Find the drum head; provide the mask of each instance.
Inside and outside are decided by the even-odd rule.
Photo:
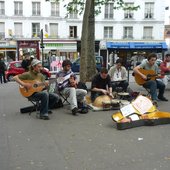
[[[93,106],[97,107],[101,107],[99,108],[103,107],[103,103],[105,102],[106,103],[111,103],[111,100],[109,96],[105,95],[100,95],[102,96],[98,96],[93,103]]]
[[[117,94],[120,96],[129,96],[129,93],[125,92],[121,92]]]

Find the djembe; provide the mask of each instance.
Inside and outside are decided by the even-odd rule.
[[[100,95],[102,96],[98,96],[93,103],[93,106],[101,108],[110,108],[111,106],[111,97],[110,97],[107,95]]]

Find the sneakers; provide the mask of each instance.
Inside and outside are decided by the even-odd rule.
[[[79,113],[84,114],[88,113],[88,108],[86,107],[82,108],[79,110]]]
[[[168,99],[166,99],[163,95],[162,97],[158,96],[158,99],[162,101],[168,101]]]
[[[77,116],[78,114],[77,115],[78,111],[78,108],[76,106],[73,110],[72,108],[72,115]]]
[[[50,119],[48,115],[40,115],[39,118],[45,120],[49,120]]]

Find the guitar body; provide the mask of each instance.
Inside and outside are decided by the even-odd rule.
[[[148,79],[146,80],[143,79],[139,74],[135,73],[134,77],[135,75],[135,80],[138,85],[142,85],[148,81],[149,80],[156,80],[156,79],[158,75],[154,73],[156,72],[153,70],[151,70],[139,69],[140,72],[146,76],[147,76]]]
[[[30,97],[33,93],[42,91],[45,87],[44,83],[40,82],[36,80],[23,80],[23,82],[32,84],[31,88],[29,89],[24,88],[26,87],[20,86],[19,87],[20,93],[25,97]]]

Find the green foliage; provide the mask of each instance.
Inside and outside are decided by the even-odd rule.
[[[94,0],[95,2],[95,15],[97,15],[101,13],[101,7],[106,4],[109,3],[114,3],[114,8],[112,9],[117,9],[117,10],[121,9],[126,10],[137,10],[141,7],[139,5],[137,6],[126,6],[126,3],[125,5],[124,0]],[[84,12],[86,0],[71,0],[70,2],[66,2],[64,6],[67,10],[67,15],[74,12],[80,15]],[[65,2],[65,0],[46,0],[44,1],[55,2],[57,3],[61,1]]]

